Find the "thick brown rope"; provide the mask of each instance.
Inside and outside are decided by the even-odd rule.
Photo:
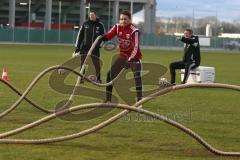
[[[20,139],[0,139],[0,143],[21,144],[38,144],[58,142],[72,139],[80,137],[98,131],[98,130],[107,126],[114,122],[126,114],[130,111],[133,111],[153,117],[173,126],[181,130],[195,139],[207,149],[211,152],[218,155],[227,156],[240,156],[240,152],[227,152],[219,150],[215,148],[209,144],[195,132],[179,123],[166,117],[143,109],[137,108],[148,101],[152,99],[165,94],[174,90],[199,87],[203,88],[217,88],[230,89],[240,91],[240,86],[223,84],[187,84],[183,85],[168,87],[153,94],[149,96],[144,98],[132,106],[122,104],[104,103],[86,104],[73,107],[55,113],[38,120],[34,122],[14,130],[0,134],[0,138],[8,137],[19,133],[47,122],[52,119],[56,118],[58,116],[70,113],[82,109],[100,107],[111,107],[120,108],[125,110],[111,118],[95,126],[80,132],[73,134],[65,136],[51,138],[26,140]]]
[[[46,108],[43,108],[33,101],[26,97],[24,97],[24,101],[25,100],[30,104],[36,108],[46,113],[52,113],[55,111],[44,109]],[[0,78],[0,82],[6,85],[7,86],[18,95],[21,96],[22,96],[22,93],[15,87],[9,82],[4,80]]]
[[[71,94],[68,99],[68,100],[64,106],[68,106],[68,104],[70,104],[74,97],[76,90],[79,85],[82,78],[95,85],[99,87],[105,87],[111,85],[113,85],[114,82],[119,79],[119,78],[125,70],[125,68],[123,68],[117,76],[111,81],[105,84],[98,83],[89,79],[83,74],[87,64],[90,56],[102,37],[101,35],[97,37],[89,50],[79,73],[74,70],[73,69],[58,65],[59,66],[53,66],[46,69],[39,74],[32,82],[28,87],[23,94],[14,87],[14,86],[7,82],[0,79],[0,82],[4,83],[6,85],[19,95],[20,95],[20,98],[10,107],[6,110],[1,113],[0,114],[0,119],[7,115],[8,114],[16,108],[23,100],[24,99],[33,106],[38,109],[46,113],[53,113],[56,111],[54,110],[49,110],[42,107],[34,102],[28,98],[27,99],[27,95],[32,89],[39,80],[45,75],[49,72],[53,70],[60,69],[64,69],[72,72],[78,76],[76,83]]]
[[[230,89],[240,91],[240,86],[223,84],[187,84],[183,85],[180,85],[168,87],[153,94],[149,96],[144,98],[132,106],[121,104],[114,104],[110,103],[108,104],[100,103],[86,104],[77,106],[62,110],[47,116],[29,124],[21,127],[14,130],[10,131],[0,134],[0,138],[5,138],[10,136],[15,135],[49,121],[59,116],[83,109],[101,107],[111,107],[115,108],[126,109],[125,110],[105,121],[97,125],[85,130],[79,132],[74,134],[58,137],[42,139],[22,140],[24,139],[0,139],[0,143],[19,144],[37,144],[50,143],[64,141],[76,138],[93,133],[109,125],[119,119],[125,115],[130,111],[134,111],[160,120],[177,128],[181,130],[195,139],[207,149],[211,152],[218,155],[227,156],[240,156],[240,152],[227,152],[219,150],[215,148],[209,144],[195,132],[179,123],[168,118],[162,115],[157,114],[143,109],[140,109],[143,104],[152,99],[165,94],[174,90],[190,88],[196,87],[205,88],[217,88]],[[28,87],[22,95],[15,87],[14,87],[9,83],[1,81],[2,82],[9,87],[19,95],[21,96],[12,106],[0,114],[0,118],[5,116],[16,108],[24,99],[38,109],[47,113],[51,113],[55,111],[51,110],[48,110],[41,107],[27,98],[27,95],[36,84],[44,75],[53,70],[58,69],[65,69],[71,71],[75,74],[79,76],[75,86],[71,95],[68,101],[72,100],[77,87],[82,77],[89,82],[100,87],[104,87],[112,84],[120,77],[122,73],[126,69],[123,69],[117,77],[112,81],[106,84],[99,84],[88,79],[82,74],[85,67],[82,67],[80,73],[77,72],[69,68],[61,66],[53,66],[46,69],[37,76]],[[88,53],[83,66],[86,65],[88,58],[91,54],[101,36],[99,36],[95,41]]]
[[[0,113],[0,119],[7,115],[8,114],[16,108],[24,99],[38,109],[46,113],[53,113],[56,111],[54,110],[48,110],[42,107],[31,100],[27,98],[28,93],[29,93],[41,78],[48,73],[54,70],[63,69],[67,70],[72,72],[80,77],[84,78],[87,81],[99,87],[105,87],[111,85],[113,85],[115,81],[117,81],[122,74],[125,70],[126,69],[122,69],[120,73],[111,81],[107,83],[103,84],[93,81],[74,70],[70,68],[58,65],[47,68],[43,71],[37,76],[35,78],[27,88],[22,94],[12,85],[10,83],[3,80],[0,80],[0,82],[1,82],[6,85],[19,95],[21,95],[19,99],[7,109],[4,111]]]

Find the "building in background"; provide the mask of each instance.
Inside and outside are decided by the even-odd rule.
[[[10,27],[15,27],[17,26],[22,27],[43,28],[48,30],[61,28],[62,29],[70,29],[74,26],[80,26],[87,17],[87,13],[90,9],[94,10],[98,13],[99,17],[106,27],[107,28],[118,22],[119,13],[125,9],[129,10],[133,13],[136,13],[144,9],[144,21],[143,32],[147,33],[151,33],[155,32],[156,3],[156,0],[0,0],[0,25],[7,25]]]

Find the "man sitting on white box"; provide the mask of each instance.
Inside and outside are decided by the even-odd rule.
[[[170,64],[171,83],[171,84],[175,85],[176,69],[185,69],[184,78],[182,82],[180,83],[184,84],[186,83],[190,73],[190,70],[195,68],[199,66],[201,61],[200,50],[199,40],[198,36],[194,36],[191,29],[185,29],[184,34],[184,36],[180,37],[176,37],[176,39],[182,41],[184,44],[184,55],[182,60],[180,61],[174,62]]]

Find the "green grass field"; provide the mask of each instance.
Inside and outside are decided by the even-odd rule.
[[[152,120],[146,117],[131,113],[130,115],[93,134],[73,140],[51,144],[37,145],[30,145],[0,144],[0,160],[64,160],[68,159],[75,160],[105,160],[109,159],[118,160],[201,160],[238,159],[231,157],[221,157],[214,155],[201,146],[193,139],[175,128],[157,120]],[[204,138],[212,145],[219,149],[226,151],[240,151],[240,101],[239,92],[219,89],[188,89],[173,92],[145,104],[143,108],[167,116],[185,125],[195,131]],[[73,48],[68,46],[48,46],[14,45],[0,45],[0,68],[6,67],[8,70],[9,81],[23,92],[34,78],[47,67],[63,63],[70,58]],[[56,119],[50,122],[9,138],[24,138],[28,139],[39,138],[44,138],[65,135],[78,132],[104,120],[119,112],[121,110],[114,110],[113,112],[100,118],[87,121],[81,121],[75,122]],[[212,66],[216,68],[216,82],[240,85],[240,54],[232,53],[228,53],[202,52],[202,66]],[[23,101],[18,108],[5,117],[0,120],[0,133],[11,130],[34,121],[46,115]],[[66,99],[68,95],[58,93],[49,87],[48,80],[50,74],[47,74],[36,86],[28,96],[30,98],[42,106],[49,109],[53,109],[60,100]],[[181,51],[142,50],[143,54],[143,62],[150,62],[162,64],[168,66],[170,62],[180,59],[182,55]],[[9,107],[19,98],[4,85],[0,83],[0,113]],[[110,60],[113,53],[102,52],[101,56],[104,63],[102,71],[102,78],[105,82],[107,70],[110,68]],[[74,104],[80,104],[96,102],[101,102],[101,100],[81,96],[77,96]],[[72,75],[68,78],[67,83],[74,84],[76,76]],[[92,87],[90,84],[84,83],[84,86]],[[166,76],[169,80],[169,71]],[[101,91],[106,90],[103,87]]]

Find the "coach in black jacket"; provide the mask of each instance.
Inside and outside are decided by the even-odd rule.
[[[186,44],[184,44],[184,55],[182,61],[179,61],[171,63],[170,65],[171,83],[174,84],[175,84],[175,78],[176,74],[175,70],[178,69],[185,69],[184,78],[182,82],[182,84],[186,83],[187,80],[191,69],[193,69],[199,66],[200,64],[201,59],[200,54],[200,49],[199,40],[198,36],[196,36],[192,35],[192,30],[190,29],[186,29],[184,32],[184,36],[182,37],[177,37],[177,40],[179,40]]]
[[[85,21],[81,27],[78,33],[75,46],[76,47],[75,54],[79,53],[80,51],[81,59],[81,66],[82,66],[88,52],[96,38],[100,35],[103,35],[105,31],[104,26],[97,18],[96,12],[95,11],[91,11],[89,14],[89,20]],[[94,48],[96,49],[94,49],[91,57],[96,71],[97,82],[101,83],[100,66],[100,61],[99,56],[100,58],[100,53],[99,49],[100,47],[100,43],[99,45]]]

